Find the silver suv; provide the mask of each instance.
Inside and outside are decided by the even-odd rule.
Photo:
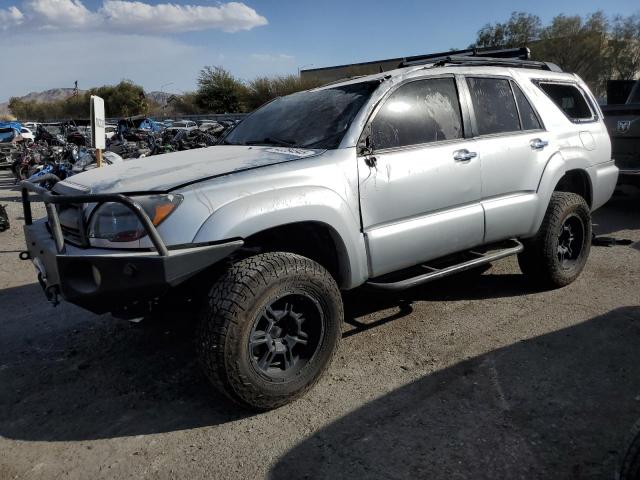
[[[51,195],[32,184],[23,184],[27,250],[20,255],[34,263],[47,296],[56,303],[59,296],[91,311],[125,317],[149,316],[177,305],[198,311],[197,345],[202,367],[215,386],[236,402],[259,410],[278,407],[302,395],[319,379],[337,349],[343,318],[341,291],[365,285],[382,290],[406,289],[516,253],[523,273],[540,284],[560,288],[576,279],[588,259],[591,237],[591,213],[611,197],[618,177],[601,111],[588,87],[577,77],[546,63],[450,58],[349,80],[280,98],[251,113],[214,147],[141,159],[82,173],[57,184]],[[47,218],[32,221],[28,192],[41,193],[47,207]]]

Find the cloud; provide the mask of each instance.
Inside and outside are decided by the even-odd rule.
[[[12,6],[7,9],[0,9],[0,27],[3,31],[10,28],[21,24],[24,18],[22,13],[16,6]]]
[[[181,5],[168,3],[152,5],[137,1],[113,0],[106,0],[100,10],[107,23],[112,26],[123,29],[140,30],[162,32],[177,32],[210,29],[217,29],[228,32],[235,32],[241,30],[249,30],[255,27],[267,24],[266,18],[260,15],[252,8],[242,3],[234,2],[212,6]]]
[[[15,5],[6,10],[0,10],[0,24],[3,30],[15,29],[48,30],[59,30],[63,31],[88,29],[109,31],[116,30],[134,33],[177,33],[190,31],[216,29],[228,32],[234,32],[251,29],[268,23],[267,19],[259,14],[252,8],[240,2],[222,3],[216,6],[184,5],[169,3],[150,4],[139,1],[119,0],[104,0],[103,6],[96,11],[88,10],[81,0],[25,0],[20,11]]]
[[[101,21],[98,15],[90,11],[84,6],[80,0],[28,0],[23,5],[30,21],[38,20],[40,28],[45,28],[45,29],[61,27],[69,28],[91,26],[98,24]]]
[[[250,56],[252,60],[256,60],[262,62],[291,62],[296,58],[290,55],[279,53],[281,54],[259,54],[255,53]]]

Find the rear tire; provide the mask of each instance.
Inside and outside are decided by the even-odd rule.
[[[202,368],[214,386],[232,400],[246,407],[258,410],[273,409],[299,398],[314,385],[328,366],[338,346],[344,314],[341,295],[335,281],[326,269],[310,259],[290,253],[274,252],[261,254],[238,261],[229,267],[214,284],[208,294],[207,302],[200,315],[197,336],[197,348]]]
[[[585,265],[590,251],[592,231],[590,210],[584,198],[576,194],[567,192],[554,192],[541,226],[536,236],[523,242],[524,250],[518,256],[518,260],[521,271],[541,286],[549,288],[557,288],[565,286],[571,283],[579,276]]]

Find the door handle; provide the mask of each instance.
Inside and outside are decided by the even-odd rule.
[[[466,149],[461,149],[463,150],[458,150],[454,152],[453,156],[454,160],[461,162],[466,161],[468,161],[478,156],[476,152],[471,152]]]
[[[545,140],[543,140],[539,138],[534,138],[536,139],[531,140],[530,143],[531,148],[535,150],[541,150],[548,146],[549,142]]]

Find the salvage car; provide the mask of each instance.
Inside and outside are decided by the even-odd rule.
[[[611,138],[613,157],[620,170],[619,184],[630,184],[640,187],[640,79],[632,87],[624,104],[611,104],[602,107],[607,127]]]
[[[198,125],[193,121],[188,121],[182,120],[171,123],[173,124],[166,129],[166,130],[175,132],[180,131],[190,131],[198,129]]]
[[[592,234],[591,213],[610,199],[618,176],[601,110],[582,79],[545,62],[469,56],[446,56],[403,63],[398,69],[347,80],[278,98],[250,114],[213,147],[156,156],[81,173],[55,185],[53,194],[23,182],[26,249],[20,257],[34,263],[40,283],[51,302],[61,298],[96,313],[110,312],[118,317],[139,318],[177,306],[198,313],[197,346],[201,366],[213,385],[235,402],[257,410],[276,408],[301,396],[317,382],[337,350],[344,316],[341,291],[363,286],[387,292],[410,288],[516,254],[523,275],[548,288],[566,287],[581,274],[589,254]],[[29,192],[39,193],[47,208],[47,217],[33,221]]]
[[[23,126],[20,130],[20,135],[24,141],[33,141],[35,140],[35,136],[31,130],[30,129]]]

